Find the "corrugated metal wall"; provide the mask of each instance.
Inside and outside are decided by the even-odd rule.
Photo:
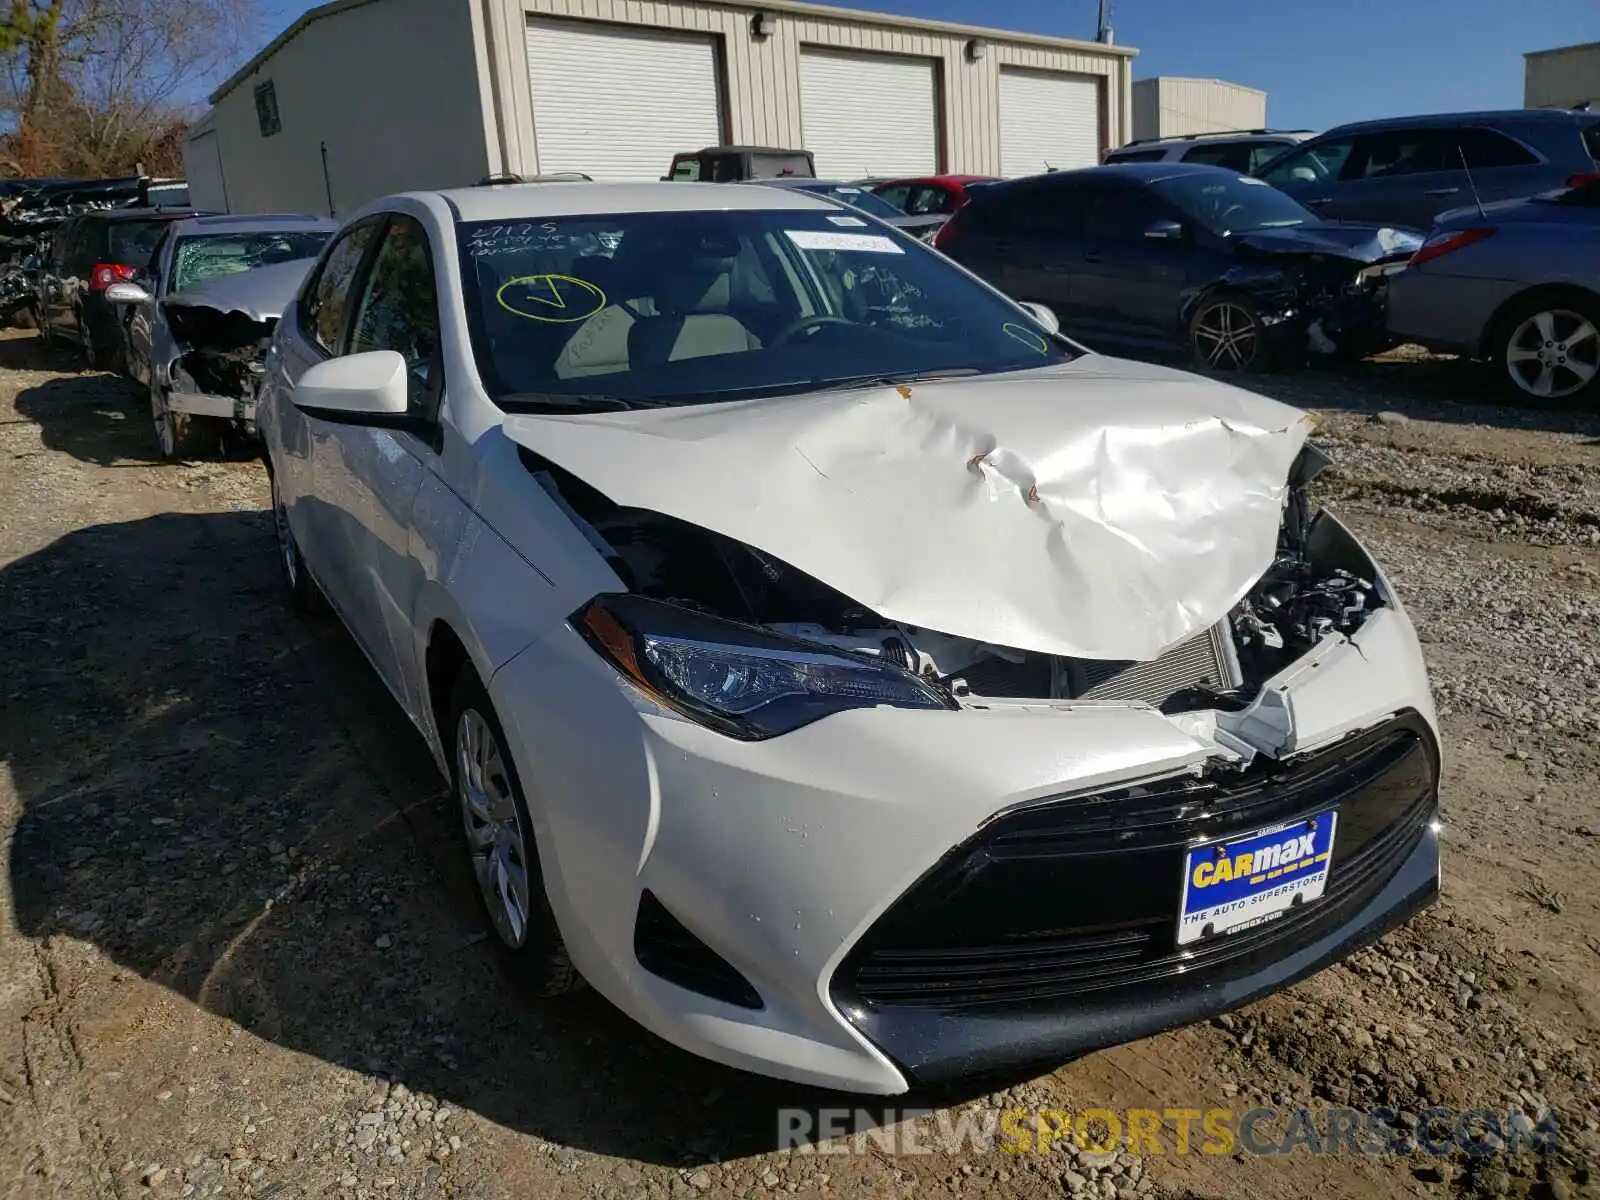
[[[537,171],[534,129],[538,117],[531,102],[522,29],[529,15],[556,16],[708,32],[721,38],[730,142],[792,147],[801,145],[799,54],[802,44],[935,59],[941,84],[942,168],[952,172],[997,173],[1000,168],[998,92],[1002,65],[1097,76],[1102,79],[1102,145],[1118,145],[1124,138],[1130,99],[1129,50],[1043,44],[990,31],[952,31],[897,23],[893,19],[776,4],[745,8],[661,0],[482,0],[490,48],[490,65],[500,111],[506,170]],[[750,31],[751,16],[764,10],[776,19],[772,36],[757,40]],[[986,42],[982,58],[969,62],[965,48],[974,35]]]
[[[1220,80],[1178,77],[1152,77],[1133,84],[1134,138],[1167,137],[1265,127],[1267,98],[1265,92]]]
[[[1600,105],[1600,42],[1525,56],[1525,107],[1574,107],[1589,100]]]

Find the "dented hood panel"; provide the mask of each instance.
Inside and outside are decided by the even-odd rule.
[[[1088,658],[1147,659],[1223,617],[1274,559],[1288,472],[1312,424],[1305,413],[1260,396],[1178,371],[1091,355],[1048,371],[710,405],[587,414],[508,417],[503,428],[510,438],[586,481],[620,505],[654,510],[744,542],[801,569],[891,621],[1031,651]]]
[[[182,291],[168,296],[161,302],[168,308],[208,308],[224,314],[236,312],[253,321],[277,320],[293,300],[316,259],[305,258],[206,279]]]
[[[1321,254],[1369,264],[1398,257],[1408,257],[1419,248],[1425,239],[1423,234],[1410,229],[1351,222],[1320,222],[1301,226],[1259,230],[1233,235],[1238,243],[1266,253]]]

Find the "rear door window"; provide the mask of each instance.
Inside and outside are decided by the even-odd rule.
[[[1455,148],[1456,130],[1428,128],[1409,130],[1388,130],[1359,136],[1340,174],[1340,181],[1377,180],[1440,172],[1460,168]]]
[[[1249,143],[1206,144],[1202,143],[1190,148],[1183,156],[1183,162],[1218,166],[1246,174],[1250,168],[1251,153]]]
[[[986,210],[999,227],[1011,224],[1020,231],[1035,235],[1075,239],[1081,238],[1083,233],[1084,197],[1079,189],[1059,186],[1039,186],[1009,198],[1001,205],[986,205]]]
[[[141,267],[146,265],[166,230],[168,221],[121,221],[108,223],[108,239],[109,261],[131,267]]]
[[[1473,170],[1534,165],[1540,161],[1537,156],[1515,140],[1495,130],[1483,128],[1468,128],[1457,131],[1456,140],[1468,168]],[[1461,165],[1460,159],[1451,155],[1451,165],[1457,167]]]
[[[943,188],[927,185],[920,185],[912,190],[905,211],[912,215],[932,215],[945,213],[954,210],[949,195]]]
[[[911,189],[908,185],[894,185],[894,186],[877,189],[874,193],[902,212],[906,211]]]

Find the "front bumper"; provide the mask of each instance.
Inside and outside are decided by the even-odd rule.
[[[917,1084],[1059,1060],[1211,1016],[1293,983],[1376,938],[1431,902],[1438,894],[1437,796],[1438,754],[1432,732],[1419,715],[1408,713],[1291,764],[1274,764],[1253,781],[1120,788],[1050,801],[1001,817],[953,852],[875,924],[833,976],[831,992],[839,1010]],[[1339,813],[1333,864],[1323,898],[1260,926],[1179,948],[1175,943],[1185,850],[1196,841],[1230,838],[1332,809]]]
[[[175,412],[231,421],[239,425],[254,425],[256,405],[254,399],[191,392],[171,391],[166,396],[168,407]]]

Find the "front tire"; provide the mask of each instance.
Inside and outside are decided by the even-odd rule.
[[[1600,301],[1580,296],[1534,298],[1516,305],[1501,319],[1493,345],[1493,361],[1504,385],[1517,399],[1564,406],[1587,406],[1600,401]]]
[[[1266,361],[1264,328],[1255,305],[1247,297],[1231,294],[1210,296],[1199,303],[1191,316],[1188,333],[1191,358],[1202,369],[1213,371],[1248,371],[1259,369]]]
[[[537,996],[553,997],[582,987],[582,981],[567,954],[544,887],[532,824],[501,726],[480,679],[470,665],[463,668],[451,695],[448,731],[452,789],[456,800],[480,903],[498,946],[510,961],[520,981]]]
[[[320,590],[311,577],[288,520],[287,511],[276,475],[269,467],[268,471],[275,533],[281,572],[290,605],[296,612],[310,614],[322,611],[325,606]]]

